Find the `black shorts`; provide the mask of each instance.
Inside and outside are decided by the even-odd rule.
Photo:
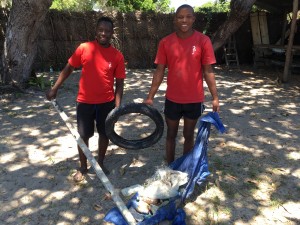
[[[112,101],[110,102],[99,104],[95,104],[77,103],[77,122],[78,130],[80,137],[84,139],[92,137],[94,135],[94,131],[95,123],[96,121],[96,127],[99,134],[106,135],[105,132],[105,122],[106,118],[109,113],[115,107],[115,103],[116,102]]]
[[[167,118],[173,120],[178,120],[182,117],[188,118],[189,119],[196,120],[200,117],[204,110],[204,106],[203,103],[199,102],[200,103],[192,103],[182,104],[173,102],[167,99],[165,101],[164,113]]]

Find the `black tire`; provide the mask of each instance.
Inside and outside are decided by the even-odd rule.
[[[159,141],[162,136],[164,129],[164,121],[161,115],[158,110],[146,104],[142,103],[128,103],[130,104],[123,105],[118,108],[113,109],[108,115],[105,122],[106,130],[106,134],[109,139],[115,144],[121,147],[128,149],[136,150],[146,148],[151,146]],[[117,134],[114,129],[115,124],[118,120],[120,116],[131,113],[140,113],[147,116],[153,120],[156,126],[156,127],[152,134],[144,138],[136,140],[129,140],[122,137]]]

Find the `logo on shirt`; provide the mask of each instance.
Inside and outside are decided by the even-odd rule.
[[[193,48],[192,50],[192,54],[193,56],[196,51],[196,46],[191,47]]]
[[[110,69],[112,67],[112,63],[110,62],[108,62],[108,68]]]

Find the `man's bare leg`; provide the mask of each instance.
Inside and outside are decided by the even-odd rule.
[[[102,134],[99,134],[98,145],[98,162],[100,166],[105,174],[109,174],[109,172],[104,165],[104,160],[107,149],[108,148],[109,140],[110,139],[106,138],[108,137]]]
[[[82,180],[83,180],[84,176],[83,175],[88,172],[87,165],[87,159],[82,150],[79,146],[77,146],[78,150],[80,163],[80,167],[77,171],[73,178],[74,178],[74,181],[78,182]],[[87,146],[88,147],[89,138],[85,139],[83,139],[84,142]]]
[[[184,130],[183,128],[184,143],[183,154],[185,154],[192,150],[192,149],[194,146],[194,133],[195,127],[197,123],[198,120],[194,120],[186,118],[184,118]]]
[[[167,129],[166,146],[166,160],[168,164],[169,164],[174,161],[175,157],[176,140],[178,129],[179,124],[179,120],[173,120],[166,118]]]

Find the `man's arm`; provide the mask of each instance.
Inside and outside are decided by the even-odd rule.
[[[207,84],[213,100],[212,101],[213,112],[219,112],[220,110],[218,95],[216,86],[215,75],[213,71],[213,69],[211,65],[203,65],[203,75],[205,80]]]
[[[159,64],[158,64],[156,69],[154,73],[153,74],[152,82],[151,87],[150,89],[146,100],[144,100],[144,103],[151,105],[153,105],[153,100],[156,93],[159,87],[162,82],[164,77],[165,65]]]
[[[116,89],[115,92],[115,103],[116,107],[119,107],[120,106],[123,94],[124,83],[124,79],[122,78],[123,79],[119,78],[116,78],[115,89]]]
[[[63,70],[61,71],[57,80],[55,84],[46,94],[46,98],[49,100],[55,99],[56,98],[57,92],[59,88],[70,75],[74,70],[74,67],[67,63]]]

